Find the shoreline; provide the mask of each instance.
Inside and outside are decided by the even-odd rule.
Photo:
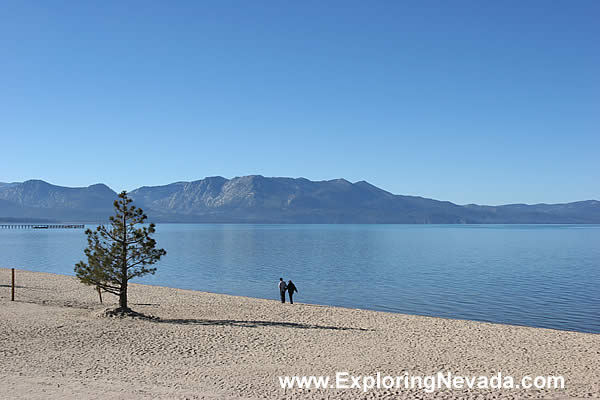
[[[600,334],[414,315],[304,303],[286,304],[273,300],[133,283],[130,288],[130,305],[135,311],[158,317],[156,321],[134,318],[109,318],[102,316],[105,309],[116,305],[116,296],[106,295],[102,306],[93,288],[82,284],[73,276],[17,269],[15,303],[10,301],[10,269],[0,268],[0,350],[5,356],[0,359],[0,381],[6,383],[8,398],[233,398],[349,398],[453,398],[458,397],[509,398],[544,397],[559,398],[600,397]],[[458,390],[437,392],[374,390],[364,393],[360,390],[282,390],[276,378],[283,375],[335,375],[335,371],[350,371],[353,375],[382,374],[431,374],[446,370],[454,375],[493,375],[498,372],[516,377],[528,375],[564,375],[566,383],[565,390]]]
[[[405,316],[411,316],[424,318],[443,319],[443,320],[472,322],[484,324],[540,329],[553,331],[578,333],[596,335],[600,335],[600,332],[591,332],[568,329],[562,329],[505,323],[483,320],[463,318],[456,318],[430,315],[420,314],[413,314],[391,311],[379,310],[367,308],[349,307],[334,305],[298,302],[296,301],[294,304],[309,306],[341,309],[382,313]],[[144,283],[130,282],[130,285],[138,285],[164,289],[187,291],[194,293],[200,293],[209,295],[224,296],[253,300],[259,300],[272,301],[278,304],[281,302],[276,299],[229,294],[227,293],[211,292],[194,289],[190,289],[153,284]],[[73,275],[70,275],[52,272],[46,272],[15,268],[15,271],[22,271],[32,273],[48,274],[63,277],[77,278]],[[10,268],[6,268],[0,267],[0,271],[5,270],[10,271]],[[286,304],[289,303],[286,296]],[[109,297],[114,295],[107,294]]]

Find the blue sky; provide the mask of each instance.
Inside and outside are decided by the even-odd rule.
[[[600,1],[452,1],[125,1],[5,1],[0,3],[0,182],[37,178],[65,186],[85,186],[101,181],[118,190],[219,175],[229,178],[249,174],[300,177],[316,180],[343,177],[351,181],[366,180],[393,193],[418,195],[461,203],[562,202],[600,198]]]

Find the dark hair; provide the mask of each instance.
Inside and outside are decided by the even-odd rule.
[[[282,281],[284,279],[280,277],[280,281]]]

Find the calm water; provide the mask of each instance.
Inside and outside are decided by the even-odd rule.
[[[221,293],[277,299],[277,282],[280,276],[294,281],[298,288],[297,301],[387,311],[600,333],[600,226],[529,225],[202,225],[164,224],[157,227],[156,240],[169,254],[159,263],[157,275],[141,278],[138,282]],[[86,240],[82,230],[0,230],[0,266],[73,275],[73,265],[82,258]]]

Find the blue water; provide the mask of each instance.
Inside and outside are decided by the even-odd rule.
[[[294,281],[299,290],[296,301],[386,311],[600,333],[600,226],[580,225],[206,225],[164,224],[157,226],[156,240],[169,253],[158,265],[157,274],[137,280],[142,283],[272,299],[278,298],[277,283],[280,276]],[[0,230],[0,266],[73,275],[73,265],[82,258],[86,240],[82,230]]]

